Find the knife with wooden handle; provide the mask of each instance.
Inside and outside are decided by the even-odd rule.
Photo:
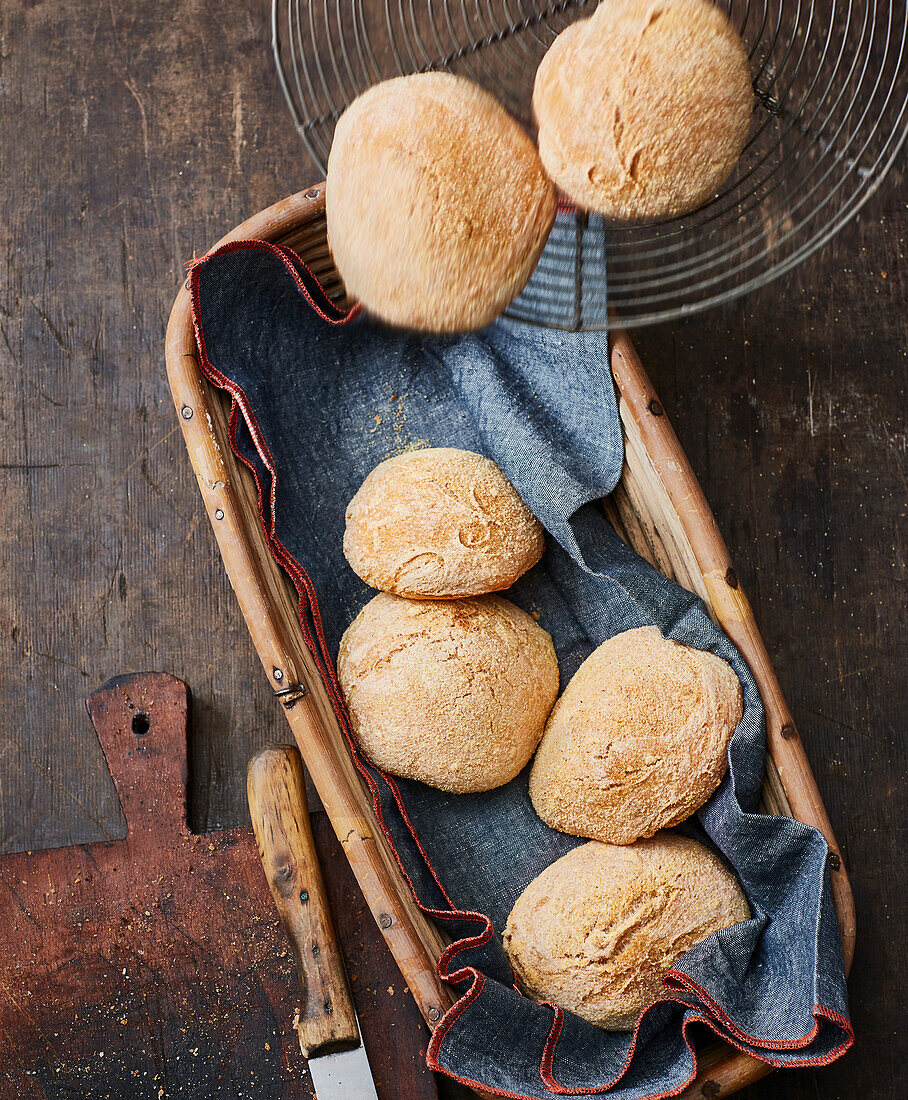
[[[247,774],[247,792],[252,824],[269,886],[296,957],[303,994],[297,1026],[302,1052],[306,1056],[318,1100],[377,1100],[373,1079],[361,1038],[342,959],[336,939],[309,818],[301,757],[296,747],[282,745],[261,750],[251,759]]]

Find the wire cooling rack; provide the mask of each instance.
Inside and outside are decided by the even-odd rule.
[[[508,315],[558,329],[603,328],[612,309],[626,327],[678,318],[745,294],[788,271],[827,242],[876,191],[901,150],[908,130],[907,0],[727,0],[726,9],[749,49],[757,106],[748,144],[733,176],[704,207],[692,214],[644,226],[619,226],[597,216],[561,211],[536,271]],[[280,80],[298,130],[314,162],[324,172],[335,124],[346,105],[370,85],[398,74],[444,69],[470,77],[491,91],[532,133],[531,96],[536,68],[553,39],[570,23],[593,14],[596,0],[280,0],[273,0],[273,47]]]

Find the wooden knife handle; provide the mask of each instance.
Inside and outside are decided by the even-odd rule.
[[[263,749],[250,760],[247,775],[247,792],[252,824],[265,872],[279,914],[296,955],[302,989],[302,1000],[297,1027],[301,1048],[307,1059],[358,1045],[359,1032],[342,959],[334,930],[307,809],[302,761],[297,748],[283,745]]]

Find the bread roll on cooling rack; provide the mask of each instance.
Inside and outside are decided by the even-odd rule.
[[[442,71],[399,77],[376,85],[357,98],[338,120],[328,164],[325,208],[330,249],[347,289],[370,313],[392,325],[441,333],[465,331],[485,326],[504,310],[525,285],[539,257],[555,218],[556,198],[531,139],[492,96],[468,80]]]
[[[533,99],[541,158],[551,178],[580,208],[624,221],[666,218],[694,210],[708,200],[734,170],[748,135],[754,100],[747,51],[725,13],[708,0],[603,0],[591,18],[571,25],[555,40],[537,71]]]

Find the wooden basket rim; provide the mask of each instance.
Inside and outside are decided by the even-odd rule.
[[[430,1029],[453,1001],[449,989],[440,983],[434,963],[445,944],[415,907],[377,828],[362,812],[366,797],[344,747],[346,768],[330,730],[333,714],[318,690],[317,673],[303,641],[289,584],[263,542],[251,480],[230,450],[222,405],[198,365],[188,289],[184,284],[176,297],[167,330],[166,356],[168,379],[190,458],[224,563],[272,688],[304,684],[307,692],[285,713],[323,803],[370,908]],[[755,621],[708,503],[626,332],[611,331],[611,369],[618,390],[625,436],[638,438],[680,525],[680,535],[702,581],[701,595],[751,668],[765,702],[767,733],[767,765],[772,762],[792,816],[821,830],[830,845],[833,893],[840,926],[846,973],[850,970],[855,940],[854,902],[844,863],[802,744]],[[240,224],[212,247],[241,239],[282,240],[324,214],[324,183],[284,198]],[[729,1046],[721,1059],[703,1067],[680,1097],[700,1097],[707,1081],[728,1095],[771,1071],[771,1067]]]

